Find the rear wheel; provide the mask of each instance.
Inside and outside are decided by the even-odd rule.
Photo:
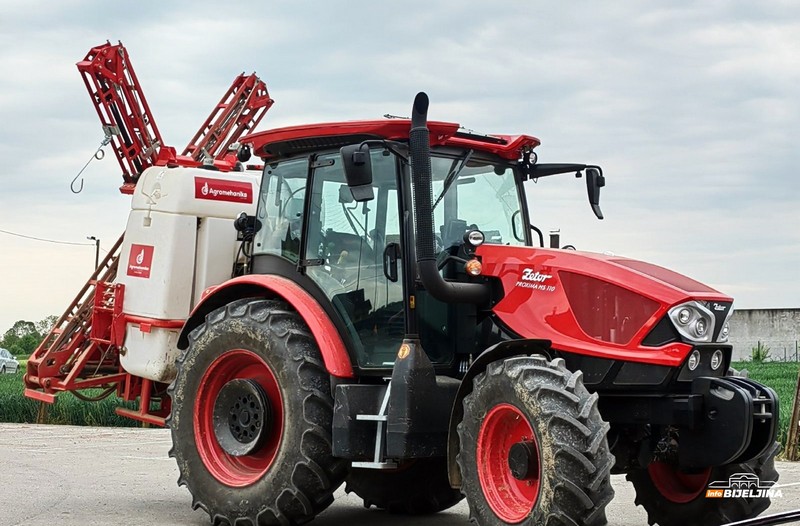
[[[597,526],[606,523],[605,508],[614,496],[609,474],[614,462],[607,443],[608,424],[603,422],[597,407],[597,394],[590,395],[583,385],[581,372],[573,373],[565,368],[563,360],[548,361],[541,357],[516,357],[490,364],[485,372],[475,378],[473,391],[464,400],[464,418],[458,427],[461,446],[458,459],[463,481],[462,489],[470,506],[471,517],[478,525],[494,525],[499,523],[552,526],[563,525]]]
[[[417,515],[430,514],[445,510],[457,504],[463,497],[460,491],[452,488],[448,480],[446,459],[437,457],[412,460],[393,470],[351,469],[346,481],[346,492],[353,492],[363,499],[366,508],[373,506],[391,513]]]
[[[737,497],[731,498],[706,498],[705,492],[711,482],[727,483],[732,475],[747,474],[757,476],[761,484],[778,481],[778,474],[774,466],[774,458],[780,450],[779,444],[775,443],[764,455],[750,462],[741,464],[733,464],[701,470],[697,472],[687,473],[670,464],[659,462],[653,462],[645,469],[638,469],[628,473],[627,479],[632,482],[636,492],[636,504],[642,506],[647,511],[649,524],[663,526],[716,526],[757,516],[770,506],[770,498]]]
[[[177,378],[170,387],[173,410],[168,422],[172,435],[173,447],[170,453],[177,461],[180,473],[179,484],[187,486],[193,497],[193,506],[209,513],[214,524],[301,524],[313,518],[333,501],[332,494],[346,476],[347,464],[331,455],[332,402],[329,379],[315,342],[297,313],[290,311],[284,303],[265,300],[239,300],[215,311],[190,336],[190,345],[178,362]]]

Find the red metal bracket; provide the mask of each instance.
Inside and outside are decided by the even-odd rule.
[[[159,162],[161,148],[164,144],[131,63],[127,51],[121,43],[114,45],[108,43],[92,48],[83,60],[76,64],[83,78],[101,122],[106,137],[110,138],[113,149],[122,170],[125,184],[134,184],[143,170]]]

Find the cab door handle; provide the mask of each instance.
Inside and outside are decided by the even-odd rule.
[[[383,269],[385,277],[392,282],[398,282],[398,267],[397,262],[400,257],[400,245],[397,243],[388,243],[383,252]]]

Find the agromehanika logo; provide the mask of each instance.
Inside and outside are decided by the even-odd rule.
[[[153,261],[154,247],[150,245],[146,245],[132,244],[130,250],[128,262],[127,275],[146,279],[150,279],[152,265]]]
[[[775,481],[761,481],[758,476],[752,473],[737,473],[730,476],[728,480],[715,481],[709,484],[706,493],[706,498],[778,498],[782,497],[782,493],[780,489],[773,488]]]
[[[253,203],[253,188],[251,182],[208,178],[195,176],[195,198],[199,199],[215,201],[223,201],[239,203]]]

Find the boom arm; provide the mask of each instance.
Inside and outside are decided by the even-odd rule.
[[[121,168],[124,182],[121,192],[131,194],[141,172],[150,167],[167,165],[198,166],[204,163],[213,164],[223,171],[232,169],[236,162],[235,152],[230,149],[244,133],[254,129],[274,102],[269,96],[266,86],[255,74],[238,76],[180,156],[176,155],[175,149],[164,144],[131,63],[126,49],[122,44],[112,45],[108,42],[91,49],[84,59],[77,64],[99,117],[106,137],[110,141]]]
[[[218,161],[229,161],[229,157],[235,156],[235,152],[231,152],[230,147],[246,132],[254,129],[274,102],[269,96],[266,86],[254,73],[246,77],[243,72],[234,79],[233,83],[181,154],[185,156],[189,156],[197,162],[207,162],[211,159]]]
[[[102,124],[104,132],[111,141],[112,146],[123,173],[124,184],[122,190],[129,188],[130,192],[144,169],[157,164],[164,143],[156,125],[129,58],[127,51],[121,43],[114,45],[108,43],[92,48],[83,60],[76,64],[82,76]]]

